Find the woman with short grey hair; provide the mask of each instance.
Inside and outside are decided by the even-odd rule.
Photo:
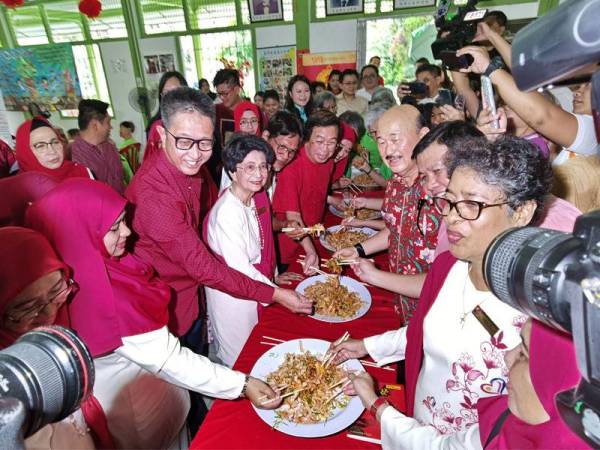
[[[337,115],[337,101],[335,96],[332,92],[328,91],[323,91],[314,97],[313,103],[314,109],[324,109],[329,111]]]

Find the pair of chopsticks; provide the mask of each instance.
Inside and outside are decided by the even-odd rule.
[[[310,266],[308,266],[308,268],[313,270],[319,274],[330,277],[335,276],[335,275],[327,273],[323,271],[316,267]],[[305,260],[303,259],[298,259],[297,262],[301,264],[303,266],[305,266]],[[305,258],[305,255],[300,255],[300,258]]]
[[[336,258],[332,258],[328,259],[322,258],[322,260],[324,264],[321,264],[322,267],[326,267],[327,262],[333,261],[336,265],[340,266],[345,265],[349,265],[358,263],[358,260],[354,259],[348,259]]]
[[[312,236],[319,236],[326,231],[323,225],[319,223],[314,225],[310,227],[285,227],[280,230],[285,233],[289,232],[298,231],[302,231]]]
[[[326,366],[334,359],[337,354],[337,352],[331,352],[328,350],[323,356],[322,360],[321,360],[324,366]],[[346,341],[350,338],[350,334],[346,331],[342,336],[333,343],[334,346],[340,345],[342,343]]]
[[[263,406],[273,401],[282,399],[299,393],[304,390],[306,389],[304,388],[301,389],[298,389],[287,393],[283,395],[277,395],[276,397],[269,399],[263,400],[261,399],[268,397],[266,396],[268,395],[264,395],[257,400],[261,401],[261,406]],[[287,385],[283,385],[283,389],[288,386]]]
[[[358,195],[363,193],[363,191],[359,186],[352,182],[348,186],[349,190],[352,191],[353,194]]]
[[[360,360],[360,363],[364,366],[378,368],[382,370],[394,371],[393,370],[395,369],[388,367],[382,367],[377,365],[376,363],[368,361]]]
[[[260,344],[274,346],[278,345],[281,343],[287,342],[287,341],[272,337],[268,336],[262,336],[263,341],[260,341]]]

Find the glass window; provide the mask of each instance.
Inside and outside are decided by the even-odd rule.
[[[182,0],[140,0],[139,4],[142,14],[144,25],[144,29],[147,34],[158,34],[162,33],[186,31],[186,26],[183,6],[182,5]]]
[[[187,35],[179,37],[179,45],[181,53],[183,65],[183,74],[187,81],[189,86],[192,86],[198,88],[198,74],[196,62],[196,55],[193,36]]]
[[[201,0],[196,2],[196,10],[190,10],[189,13],[191,25],[193,29],[198,29],[202,30],[216,28],[223,28],[237,25],[235,1],[230,0],[222,1],[218,3],[213,1]]]
[[[78,9],[78,4],[74,1],[64,1],[62,2],[50,3],[44,6],[48,20],[49,26],[53,41],[59,43],[66,42],[81,41],[85,40],[82,25],[81,15]]]
[[[19,46],[46,44],[49,42],[41,17],[40,9],[36,6],[25,6],[7,10],[9,21],[12,25],[16,36],[17,42]]]
[[[228,32],[200,34],[196,41],[198,45],[195,49],[196,58],[199,58],[202,71],[196,78],[196,83],[198,78],[207,78],[211,83],[217,71],[227,66],[240,70],[242,77],[242,82],[245,95],[253,99],[255,91],[255,85],[254,70],[251,34],[249,30]]]
[[[76,69],[82,95],[82,98],[88,98],[99,99],[110,104],[111,102],[101,56],[98,45],[93,43],[92,45],[73,45],[72,49],[74,57]],[[109,114],[113,115],[112,109],[109,109]]]
[[[120,0],[102,0],[102,14],[98,18],[88,21],[89,25],[90,33],[92,39],[110,39],[127,37],[127,31],[123,14]]]
[[[410,54],[415,51],[415,37],[422,35],[427,28],[433,26],[433,17],[429,14],[427,15],[400,17],[371,20],[366,20],[366,59],[374,55],[379,55],[381,59],[381,65],[379,71],[385,82],[386,86],[393,87],[403,80],[414,80],[414,61],[422,56],[431,57],[427,54]],[[430,54],[430,42],[420,42],[420,47],[427,49]]]

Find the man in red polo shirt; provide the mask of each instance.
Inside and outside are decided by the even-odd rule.
[[[273,199],[273,210],[280,219],[300,222],[302,227],[315,225],[323,220],[330,185],[335,163],[333,157],[338,146],[340,130],[340,123],[335,114],[325,110],[318,110],[310,116],[306,124],[305,131],[304,147],[300,149],[298,157],[283,170],[279,176]],[[286,265],[291,263],[302,250],[306,254],[305,274],[314,272],[308,267],[319,267],[319,259],[310,235],[306,236],[298,242],[281,233],[278,237],[281,264]]]
[[[163,151],[143,164],[136,173],[126,192],[127,199],[134,205],[133,228],[138,238],[133,252],[145,262],[153,266],[161,278],[171,286],[175,295],[170,307],[169,329],[177,336],[182,336],[188,332],[199,315],[198,289],[205,285],[243,299],[251,299],[265,303],[279,302],[294,312],[309,314],[313,306],[308,300],[292,291],[272,287],[251,279],[216,260],[201,239],[200,195],[207,181],[197,174],[212,154],[214,123],[214,107],[209,97],[192,88],[182,87],[168,92],[163,98],[161,106],[163,126],[157,128],[162,140]],[[235,317],[231,324],[235,327]]]

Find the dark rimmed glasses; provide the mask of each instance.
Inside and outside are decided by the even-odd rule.
[[[201,139],[197,140],[186,137],[180,137],[175,135],[166,128],[165,127],[166,132],[174,138],[175,142],[175,147],[179,150],[183,151],[187,151],[191,149],[194,145],[197,145],[198,149],[203,152],[207,152],[212,151],[214,143],[214,138],[208,139]]]
[[[462,200],[455,202],[449,200],[443,197],[434,197],[433,200],[435,205],[444,217],[448,216],[453,209],[455,209],[457,213],[462,219],[471,221],[476,220],[479,218],[483,210],[492,207],[496,207],[508,204],[509,202],[505,201],[500,203],[490,204],[483,202],[472,200]]]

